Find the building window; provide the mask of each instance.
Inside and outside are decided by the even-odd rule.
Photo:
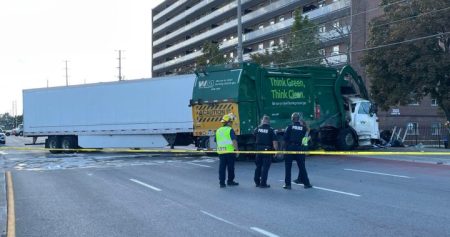
[[[273,40],[271,40],[269,45],[271,46],[269,47],[273,47],[275,45],[275,41]]]
[[[234,58],[234,53],[232,52],[230,52],[230,58]]]
[[[285,17],[284,16],[280,16],[278,19],[279,22],[281,22],[285,20]]]
[[[259,43],[261,44],[258,44],[258,50],[263,50],[264,48],[264,47],[263,43]]]
[[[284,44],[284,39],[282,38],[279,39],[279,44],[282,45]]]
[[[270,21],[270,25],[276,24],[275,23],[275,19],[271,19]]]
[[[333,24],[334,29],[335,28],[339,28],[340,26],[340,25],[339,21],[335,21]]]
[[[325,0],[322,0],[318,1],[318,5],[319,7],[323,7],[327,4],[325,4]]]
[[[434,123],[431,125],[432,135],[438,136],[441,135],[441,124],[439,123]]]
[[[320,33],[324,33],[326,31],[326,27],[324,25],[320,25],[322,26],[319,26],[319,31]]]
[[[325,49],[319,49],[319,54],[323,55],[324,57],[325,53]]]
[[[411,122],[407,124],[407,135],[418,135],[419,133],[418,127],[418,123],[416,122]]]
[[[432,99],[431,102],[431,106],[438,106],[437,101],[437,99]]]
[[[413,99],[412,100],[408,105],[413,106],[419,106],[419,102],[417,100]]]
[[[262,24],[258,26],[258,29],[263,29],[264,27],[264,25]]]
[[[338,55],[339,53],[339,45],[335,45],[337,46],[333,46],[332,51],[332,55]]]

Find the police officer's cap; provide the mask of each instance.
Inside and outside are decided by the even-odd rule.
[[[301,119],[302,115],[300,113],[296,112],[294,112],[291,116],[291,120],[295,122],[297,122]]]

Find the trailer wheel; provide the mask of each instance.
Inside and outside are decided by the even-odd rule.
[[[64,149],[63,153],[71,153],[75,152],[72,150],[77,148],[76,139],[76,137],[72,136],[64,136],[61,140],[61,148]]]
[[[355,136],[352,130],[348,128],[346,128],[340,130],[337,138],[337,148],[340,150],[352,150],[356,147],[357,143]]]
[[[61,149],[61,140],[59,136],[49,136],[47,142],[47,146],[50,150],[49,149],[50,153],[56,154],[61,152],[61,150],[53,150],[56,149]]]

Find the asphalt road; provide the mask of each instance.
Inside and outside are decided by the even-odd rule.
[[[65,155],[53,155],[43,152],[8,151],[1,154],[4,169],[12,171],[15,192],[16,224],[16,236],[448,236],[450,232],[450,166],[353,157],[309,157],[307,163],[310,179],[315,188],[306,190],[297,185],[293,185],[293,190],[283,190],[284,163],[272,164],[269,176],[270,189],[255,188],[252,179],[255,164],[248,162],[238,162],[236,166],[236,180],[240,182],[240,186],[220,189],[217,176],[218,158],[204,157],[169,156],[158,154],[126,154],[92,153]],[[297,170],[293,169],[295,178]]]

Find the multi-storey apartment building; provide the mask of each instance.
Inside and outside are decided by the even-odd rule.
[[[152,63],[154,76],[159,76],[177,73],[187,68],[194,68],[195,59],[201,55],[201,47],[205,41],[213,41],[219,43],[222,54],[221,57],[232,58],[237,58],[237,0],[206,1],[194,0],[168,0],[153,9],[153,32]],[[320,39],[323,45],[322,53],[326,55],[329,62],[334,63],[345,63],[348,59],[346,53],[348,48],[349,36],[348,31],[351,0],[241,0],[242,4],[242,18],[243,40],[244,61],[249,60],[251,53],[262,52],[273,47],[284,43],[291,28],[295,9],[301,9],[304,14],[319,25]]]
[[[322,48],[320,52],[329,64],[336,65],[349,63],[357,69],[369,85],[364,68],[359,63],[368,38],[368,24],[372,18],[378,16],[382,13],[381,0],[241,0],[244,61],[248,61],[252,53],[264,52],[282,44],[286,41],[294,21],[293,17],[295,9],[299,9],[311,20],[316,23]],[[237,34],[237,0],[166,0],[152,10],[152,70],[153,76],[161,76],[173,74],[184,73],[195,67],[196,58],[202,55],[201,48],[205,41],[212,41],[220,44],[220,57],[236,60],[238,39]],[[403,107],[397,107],[392,110],[382,114],[380,121],[382,126],[388,128],[395,125],[403,127],[409,124],[415,126],[436,126],[442,122],[437,106],[428,99],[422,103]]]

